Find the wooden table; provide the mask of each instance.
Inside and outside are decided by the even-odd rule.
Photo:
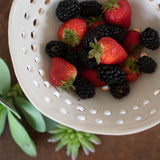
[[[78,160],[160,160],[160,125],[141,133],[127,136],[115,137],[117,136],[99,136],[102,141],[102,145],[96,147],[96,153],[89,156],[85,156],[81,149]],[[50,136],[49,134],[40,134],[34,131],[24,122],[24,124],[37,146],[38,154],[37,158],[31,158],[23,153],[19,148],[14,142],[11,137],[8,125],[8,123],[3,134],[0,138],[0,160],[69,160],[65,153],[65,149],[58,152],[54,151],[56,144],[48,143],[47,140]],[[16,77],[15,77],[11,62],[10,57],[8,46],[7,31],[8,16],[12,0],[0,0],[0,57],[6,61],[9,66],[11,72],[12,78],[12,84],[16,83]]]

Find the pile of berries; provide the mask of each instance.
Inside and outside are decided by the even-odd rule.
[[[126,0],[109,0],[102,4],[94,0],[80,2],[77,0],[63,0],[57,5],[56,14],[57,18],[63,23],[58,30],[58,35],[59,41],[52,40],[46,44],[46,53],[52,60],[50,74],[50,81],[53,86],[57,87],[61,87],[68,90],[73,89],[78,96],[83,99],[91,98],[96,94],[95,87],[102,87],[108,85],[110,93],[116,98],[120,99],[128,95],[130,91],[129,82],[133,82],[136,81],[142,72],[147,73],[152,73],[156,71],[157,63],[153,59],[146,54],[140,54],[142,49],[145,47],[152,50],[158,49],[160,45],[160,38],[158,32],[154,29],[150,27],[147,28],[142,32],[137,28],[133,30],[129,29],[131,25],[131,4]],[[139,57],[135,58],[134,53],[139,53]],[[82,18],[77,18],[78,16]]]

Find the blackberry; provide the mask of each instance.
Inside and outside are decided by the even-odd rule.
[[[88,58],[88,54],[89,50],[84,48],[82,48],[82,50],[81,48],[79,52],[79,56],[81,64],[81,65],[87,67],[89,69],[96,69],[97,67],[97,63],[95,58]]]
[[[67,46],[61,42],[59,41],[51,41],[47,43],[46,46],[45,51],[47,55],[51,58],[56,57],[64,57],[65,53],[66,55],[67,50]]]
[[[101,64],[98,68],[97,74],[97,78],[109,84],[110,85],[117,84],[121,84],[125,81],[126,77],[126,75],[122,68],[119,67],[114,65],[107,65]]]
[[[94,0],[89,0],[91,1],[84,1],[80,3],[80,16],[86,18],[91,17],[89,16],[98,17],[101,13],[102,15],[102,4],[101,4]]]
[[[149,27],[147,28],[142,32],[140,36],[140,40],[141,44],[147,48],[154,50],[158,49],[160,45],[160,39],[159,35],[157,31]]]
[[[74,18],[79,15],[80,11],[80,2],[79,4],[78,0],[65,0],[61,1],[58,5],[58,6],[56,10],[56,15],[60,21],[65,22],[73,18]]]
[[[145,73],[151,73],[155,72],[157,65],[157,64],[152,58],[147,56],[142,56],[144,57],[140,57],[138,60],[138,65],[140,66],[140,70],[144,72]]]
[[[121,84],[116,85],[118,84],[112,85],[110,87],[110,92],[114,98],[115,97],[116,99],[120,99],[126,96],[130,93],[130,89],[129,85],[125,82]]]
[[[77,69],[80,69],[80,66],[79,55],[78,51],[72,51],[70,52],[69,52],[65,55],[64,59],[75,66]]]
[[[79,97],[83,99],[92,98],[95,94],[95,87],[87,80],[79,76],[78,75],[73,85],[75,86],[76,90],[75,92],[79,95]]]
[[[123,44],[126,37],[127,32],[126,29],[123,28],[119,26],[111,24],[108,24],[107,27],[108,36],[114,39],[121,44]]]
[[[88,32],[87,33],[84,37],[82,42],[84,46],[85,47],[91,49],[90,44],[89,46],[89,42],[94,42],[94,38],[98,39],[97,40],[97,41],[104,37],[110,37],[114,39],[121,44],[123,44],[124,41],[126,37],[126,30],[123,28],[122,27],[110,24],[106,25],[102,24],[100,25],[99,25]]]
[[[109,34],[108,33],[107,26],[102,24],[100,25],[99,25],[86,33],[83,39],[83,43],[82,41],[84,47],[90,49],[91,49],[89,42],[90,44],[90,42],[94,42],[94,38],[98,39],[97,40],[97,41],[104,37],[108,37]]]

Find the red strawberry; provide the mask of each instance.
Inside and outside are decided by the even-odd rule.
[[[97,78],[97,70],[95,69],[96,70],[85,69],[81,72],[81,76],[86,79],[90,81],[95,87],[102,87],[106,85],[106,82],[103,82]]]
[[[82,19],[78,19],[74,18],[76,19],[72,19],[61,25],[61,26],[58,31],[58,38],[63,42],[73,47],[74,47],[80,44],[82,40],[84,35],[86,34],[87,30],[87,26],[86,22]]]
[[[137,80],[140,74],[140,70],[138,64],[137,66],[137,61],[138,61],[136,57],[132,56],[127,57],[129,58],[124,62],[123,70],[125,71],[126,75],[126,80],[129,82],[133,82]]]
[[[127,33],[126,38],[124,42],[124,48],[126,49],[127,53],[130,53],[131,54],[135,52],[139,52],[142,48],[141,44],[140,43],[140,32],[133,30],[129,30]]]
[[[102,15],[98,16],[100,17],[89,17],[89,18],[84,21],[86,21],[88,26],[88,30],[90,30],[101,24],[105,24],[105,23],[104,19]]]
[[[89,51],[89,58],[91,58],[95,57],[98,64],[100,63],[105,64],[116,64],[124,62],[127,58],[128,56],[126,52],[122,46],[117,42],[113,39],[109,37],[104,37],[97,42],[96,38],[95,41],[95,43],[90,42],[90,45],[93,49]]]
[[[126,0],[108,0],[103,6],[104,16],[107,22],[117,25],[118,25],[127,29],[130,28],[131,22],[131,7],[128,1]]]
[[[53,86],[61,86],[61,87],[66,89],[73,88],[74,88],[72,84],[73,84],[74,81],[76,76],[77,76],[77,71],[75,67],[71,64],[63,59],[59,57],[56,57],[52,58],[50,74],[50,81]]]
[[[101,24],[105,24],[106,23],[102,20],[103,21],[94,22],[89,28],[88,26],[88,30],[90,30]]]

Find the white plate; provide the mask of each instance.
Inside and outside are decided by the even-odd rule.
[[[85,100],[81,100],[73,93],[61,92],[49,85],[49,80],[50,60],[45,53],[45,45],[48,41],[57,39],[57,29],[61,24],[55,16],[55,9],[59,0],[14,0],[10,14],[9,25],[9,44],[11,56],[17,78],[23,90],[29,99],[38,110],[50,118],[60,123],[82,131],[93,133],[108,135],[124,135],[139,132],[159,124],[160,120],[160,71],[159,64],[155,73],[151,75],[145,74],[141,75],[139,79],[135,83],[131,84],[131,94],[122,100],[115,100],[110,94],[99,89],[96,90],[96,95],[93,99]],[[132,27],[130,28],[138,27],[142,30],[149,26],[159,30],[160,26],[160,12],[157,8],[159,0],[150,1],[148,0],[130,0],[133,12],[132,13]],[[160,50],[154,51],[147,50],[145,51],[160,64]]]

